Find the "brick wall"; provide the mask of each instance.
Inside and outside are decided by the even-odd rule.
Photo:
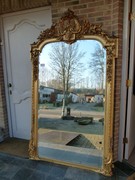
[[[87,18],[92,23],[101,23],[103,26],[103,30],[104,30],[111,35],[115,33],[117,34],[117,15],[118,15],[117,10],[119,10],[119,8],[115,5],[120,4],[119,3],[119,0],[117,1],[118,3],[116,4],[114,2],[114,0],[53,0],[52,6],[53,22],[57,21],[61,16],[63,12],[69,8],[75,12],[76,14],[82,18]],[[116,28],[114,30],[114,23]],[[116,14],[112,14],[115,12],[116,9]],[[112,32],[115,30],[116,32]]]
[[[0,0],[0,14],[8,13],[10,12],[14,12],[22,10],[30,9],[39,7],[46,6],[50,4],[50,1],[48,0]]]
[[[107,33],[111,35],[115,35],[119,37],[119,45],[118,50],[119,54],[118,58],[116,62],[116,68],[115,89],[115,99],[114,120],[114,160],[117,160],[118,146],[118,132],[119,128],[120,112],[120,94],[121,74],[122,52],[122,31],[123,9],[123,0],[51,0],[53,1],[41,0],[38,1],[36,0],[19,1],[15,0],[6,0],[4,1],[0,0],[0,3],[5,2],[2,7],[1,5],[0,13],[17,11],[20,10],[36,7],[40,7],[42,5],[49,5],[51,1],[52,9],[52,14],[53,22],[55,22],[60,18],[64,11],[68,9],[69,8],[75,12],[76,14],[82,18],[87,18],[92,23],[101,23],[103,26],[103,30],[107,32]],[[2,95],[3,101],[0,96],[0,104],[2,101],[3,106],[5,105],[4,96],[3,91],[4,93],[4,87],[3,87],[2,91],[3,97]],[[3,74],[1,70],[0,73],[0,83],[3,83]],[[3,118],[7,119],[5,111]],[[18,6],[14,4],[18,2]],[[3,64],[0,64],[0,67],[2,70],[1,65]],[[1,104],[0,106],[0,112],[1,110]],[[7,3],[10,2],[10,4]],[[7,6],[8,8],[5,7]]]
[[[124,4],[123,0],[117,1],[119,0],[115,0],[114,2],[113,9],[113,19],[114,17],[113,24],[113,31],[115,32],[119,39],[118,40],[118,53],[119,55],[117,60],[116,61],[116,69],[115,91],[115,95],[114,112],[114,153],[114,160],[117,159],[118,155],[118,142],[119,130],[120,112],[120,94],[121,80],[122,56],[122,39],[123,25],[122,27],[123,21],[123,10]]]

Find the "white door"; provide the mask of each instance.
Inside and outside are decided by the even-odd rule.
[[[5,55],[4,55],[6,63],[7,73],[8,92],[9,93],[10,115],[9,123],[10,129],[10,136],[25,139],[30,139],[31,123],[31,73],[30,50],[30,44],[37,40],[38,35],[42,30],[51,26],[51,11],[50,7],[44,7],[26,11],[21,11],[21,12],[4,15],[2,18],[3,25],[4,43]]]
[[[128,159],[135,146],[135,94],[133,92],[133,85],[134,80],[135,62],[135,20],[132,20],[131,22],[131,26],[130,43],[130,56],[129,73],[129,79],[130,79],[132,83],[131,82],[131,87],[129,87],[128,92],[128,96],[127,113],[127,119],[126,132],[126,136],[128,139],[128,143],[125,144],[125,159]],[[135,12],[135,1],[133,1],[132,8],[132,12]]]

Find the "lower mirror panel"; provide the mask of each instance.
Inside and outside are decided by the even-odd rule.
[[[81,125],[77,122],[74,120],[65,120],[59,119],[53,120],[41,118],[39,120],[38,139],[38,155],[40,158],[53,159],[51,160],[61,161],[67,163],[72,163],[78,165],[86,166],[90,167],[101,168],[103,163],[102,164],[103,154],[103,140],[104,142],[103,135],[103,127],[102,123],[98,121],[98,120],[89,124],[85,125]],[[97,127],[101,134],[89,134],[87,133],[91,130],[95,131],[96,133]],[[48,127],[50,126],[54,129],[44,128],[43,127],[43,126]],[[76,132],[73,132],[75,128]]]

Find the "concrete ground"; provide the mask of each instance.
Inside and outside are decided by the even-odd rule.
[[[83,104],[79,103],[74,103],[76,104],[70,104],[67,106],[71,108],[71,112],[70,115],[76,117],[81,118],[93,117],[93,122],[87,125],[80,125],[76,122],[73,120],[62,120],[61,117],[62,107],[52,107],[54,106],[48,107],[45,106],[40,109],[39,108],[38,114],[39,118],[38,123],[38,127],[41,128],[56,130],[67,131],[72,132],[85,133],[92,134],[103,135],[103,131],[104,127],[102,123],[103,122],[99,122],[99,119],[102,119],[104,116],[104,112],[102,111],[96,111],[97,107],[96,109],[92,109],[96,107],[94,107],[94,103],[87,103]]]
[[[127,174],[116,168],[114,170],[113,176],[111,177],[107,177],[102,175],[95,172],[80,169],[61,165],[53,164],[53,163],[37,161],[33,161],[28,159],[22,158],[15,156],[2,153],[0,153],[0,180],[112,180],[126,180],[128,176]]]
[[[80,117],[81,116],[85,116],[99,118],[104,117],[104,111],[103,107],[95,107],[96,103],[70,103],[65,109],[65,114],[66,112],[66,108],[68,107],[70,108],[71,116],[76,116]],[[39,110],[39,114],[40,114],[44,115],[44,111],[46,115],[52,115],[53,118],[53,114],[57,119],[58,116],[58,119],[61,115],[62,110],[62,106],[58,107],[54,106],[51,104],[41,104]]]

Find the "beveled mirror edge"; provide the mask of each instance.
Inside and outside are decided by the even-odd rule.
[[[54,162],[54,160],[43,158],[39,158],[37,150],[38,146],[37,142],[38,138],[38,127],[37,123],[38,115],[38,110],[37,106],[38,98],[38,71],[39,55],[43,47],[47,44],[51,42],[58,42],[62,41],[69,44],[73,43],[78,40],[83,40],[87,39],[96,40],[100,42],[106,50],[107,59],[106,66],[106,91],[105,112],[104,135],[104,147],[103,164],[101,168],[97,168],[78,165],[69,163],[65,163],[60,161],[55,161],[55,163],[72,166],[94,171],[99,172],[107,176],[112,176],[112,169],[113,153],[112,149],[113,143],[113,121],[114,111],[113,113],[114,105],[114,98],[115,64],[115,60],[118,55],[118,39],[115,37],[109,37],[106,33],[101,30],[101,25],[97,25],[91,24],[87,21],[80,21],[78,17],[74,15],[73,11],[68,10],[62,18],[54,25],[49,29],[42,31],[36,43],[34,42],[31,46],[31,50],[32,72],[32,118],[31,139],[29,145],[29,155],[30,159],[39,160],[44,160]],[[65,23],[63,23],[67,20],[69,24]],[[74,28],[71,28],[74,23]],[[65,24],[62,27],[61,24]]]

